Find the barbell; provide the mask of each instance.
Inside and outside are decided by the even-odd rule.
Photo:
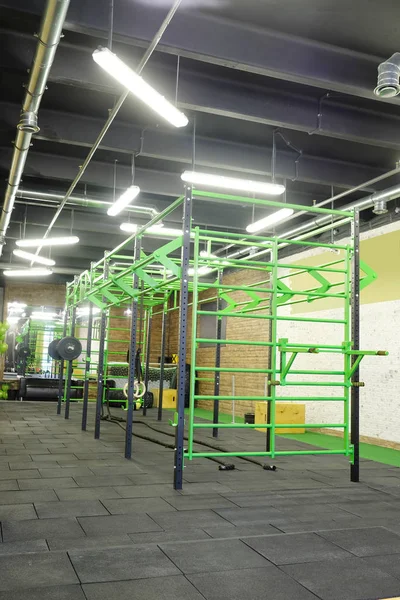
[[[53,360],[65,360],[70,361],[74,360],[79,357],[82,352],[82,345],[80,341],[76,338],[72,336],[67,336],[61,339],[56,338],[49,344],[48,349],[48,353]]]

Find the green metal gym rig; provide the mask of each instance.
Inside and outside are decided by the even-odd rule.
[[[284,204],[298,213],[331,215],[332,225],[315,229],[295,239],[235,234],[192,227],[192,205],[196,198],[268,207],[282,207],[282,202],[196,190],[187,185],[184,194],[148,223],[67,285],[64,334],[75,335],[77,307],[89,304],[87,347],[83,356],[85,367],[82,428],[86,430],[90,371],[97,362],[97,394],[94,438],[99,438],[105,379],[107,370],[107,324],[110,308],[131,305],[129,374],[126,422],[125,458],[132,457],[132,426],[134,403],[135,360],[140,328],[147,321],[146,371],[149,367],[151,314],[156,305],[163,312],[159,417],[162,413],[162,373],[165,357],[166,317],[172,295],[179,310],[179,330],[177,411],[173,420],[175,430],[174,489],[182,489],[184,460],[202,457],[274,457],[286,455],[340,454],[349,457],[351,465],[351,481],[359,481],[359,392],[362,385],[359,378],[359,364],[365,355],[387,355],[385,351],[360,351],[360,291],[376,279],[376,274],[359,259],[359,212]],[[276,424],[277,389],[298,385],[342,389],[341,396],[284,396],[284,401],[335,402],[343,404],[343,421],[332,423]],[[222,452],[218,451],[198,452],[194,451],[194,430],[213,429],[214,437],[223,429],[266,428],[267,444],[265,451]],[[276,450],[276,434],[281,428],[334,428],[343,430],[343,448],[339,450]],[[284,321],[321,324],[342,328],[342,343],[336,345],[318,344],[294,344],[287,339],[278,337],[278,324]],[[244,400],[268,403],[267,423],[220,423],[218,417],[220,400],[227,401]],[[261,373],[266,375],[268,384],[265,395],[220,395],[220,375],[225,372],[246,374]],[[182,205],[183,208],[183,232],[150,254],[143,252],[142,243],[150,227],[166,218]],[[247,367],[233,368],[220,366],[222,345],[259,346],[266,349],[266,368],[258,369]],[[223,318],[258,319],[269,323],[269,340],[221,339],[221,323]],[[280,248],[291,246],[301,249],[318,248],[340,250],[342,256],[325,264],[309,267],[279,260]],[[332,297],[340,301],[343,309],[343,318],[315,318],[282,313],[282,307]],[[315,354],[326,353],[340,354],[343,359],[343,369],[338,371],[293,369],[296,358],[301,353]],[[351,244],[334,244],[306,241],[339,223],[351,223],[352,236]],[[234,269],[260,271],[260,283],[242,286],[223,284],[222,273]],[[189,436],[186,450],[184,436],[185,418],[184,414],[187,340],[190,334],[193,342],[191,347],[190,406],[187,421]],[[64,399],[66,419],[69,415],[72,361],[68,365],[63,391],[64,365],[62,361],[60,371],[59,414]],[[196,422],[194,413],[195,401],[208,400],[214,403],[213,423]],[[200,338],[198,330],[198,318],[202,315],[214,315],[217,321],[216,334],[214,338]],[[207,367],[196,364],[199,343],[215,345],[215,364]],[[288,268],[295,282],[296,275],[308,273],[316,283],[311,289],[293,289],[286,284]],[[93,320],[93,306],[100,310],[97,361],[91,348]],[[232,257],[216,256],[212,249],[223,245],[236,245],[247,255]],[[214,394],[196,394],[196,382],[204,372],[214,384]],[[216,310],[201,310],[201,291],[215,290]],[[287,378],[291,375],[329,376],[330,381],[295,381]],[[237,303],[231,296],[238,291],[245,292],[250,300]],[[192,317],[190,326],[188,315],[190,291],[192,295]],[[140,310],[147,312],[147,318],[140,319]],[[207,247],[207,252],[200,254],[200,245]],[[336,282],[328,280],[333,273]],[[176,299],[179,291],[179,308]]]

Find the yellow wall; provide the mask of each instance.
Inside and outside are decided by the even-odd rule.
[[[361,304],[367,304],[400,299],[400,230],[392,232],[361,241],[360,251],[361,259],[377,273],[378,277],[375,281],[364,289],[361,294]],[[305,313],[342,307],[344,302],[339,299],[326,298],[319,300],[292,305],[292,313]],[[320,265],[343,258],[344,252],[338,255],[328,251],[317,255],[297,260],[296,263],[307,266]],[[316,286],[315,280],[307,274],[291,277],[291,288],[305,290]],[[342,274],[326,274],[326,278],[333,283],[344,279]],[[331,290],[334,294],[342,291],[342,287],[336,287]],[[333,268],[343,268],[343,264]]]

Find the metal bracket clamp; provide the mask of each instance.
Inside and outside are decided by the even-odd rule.
[[[365,387],[365,382],[351,382],[351,386],[354,387]]]

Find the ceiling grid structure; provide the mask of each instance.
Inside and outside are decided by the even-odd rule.
[[[177,106],[192,120],[196,117],[196,169],[215,174],[271,181],[273,133],[278,129],[291,144],[303,151],[296,168],[297,155],[277,136],[276,180],[287,183],[287,201],[311,206],[330,197],[332,185],[336,194],[395,169],[400,157],[400,111],[398,99],[374,97],[378,65],[398,49],[393,14],[398,10],[389,0],[369,2],[369,19],[358,0],[352,4],[351,17],[345,0],[306,0],[300,16],[294,0],[264,2],[228,0],[202,4],[183,0],[144,71],[145,79],[168,98],[174,99],[177,90]],[[70,0],[68,13],[38,115],[39,132],[33,136],[1,260],[8,264],[27,209],[27,236],[41,238],[54,217],[57,204],[45,198],[45,193],[63,198],[124,88],[96,66],[91,55],[98,46],[106,46],[109,26],[109,0]],[[133,97],[128,96],[73,193],[77,197],[111,201],[113,192],[113,166],[117,159],[117,192],[123,192],[131,183],[131,156],[136,155],[135,183],[142,189],[135,203],[161,211],[183,192],[181,174],[192,163],[191,125],[180,130],[170,127]],[[44,0],[0,0],[0,77],[3,93],[0,103],[0,194],[4,193],[11,162],[13,141],[24,91],[37,40],[32,35],[38,29],[45,5]],[[67,204],[54,227],[54,235],[70,234],[70,208],[75,208],[74,232],[81,240],[77,248],[52,250],[58,268],[78,273],[124,239],[118,225],[127,220],[141,224],[148,220],[144,214],[128,213],[109,219],[106,208],[88,202],[86,206]],[[137,0],[114,0],[113,52],[135,69],[174,2],[152,3]],[[202,199],[195,202],[194,223],[244,233],[252,215],[251,207],[222,205]],[[338,202],[338,207],[400,183],[399,175],[367,187]],[[374,44],[366,44],[363,34],[374,16]],[[383,222],[367,210],[361,215],[365,223]],[[177,227],[182,215],[171,213],[168,225]],[[357,17],[361,27],[351,35],[352,21]],[[391,204],[387,218],[398,218]],[[390,4],[391,12],[382,10],[382,4]]]

